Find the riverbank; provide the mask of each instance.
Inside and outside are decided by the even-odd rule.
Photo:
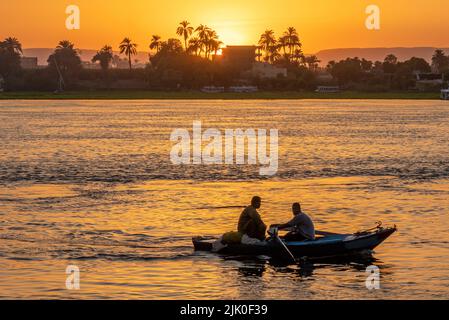
[[[57,94],[49,92],[27,92],[6,92],[0,93],[0,100],[110,100],[137,100],[150,99],[173,100],[197,99],[238,100],[242,99],[246,100],[269,99],[267,100],[282,99],[402,99],[425,100],[435,100],[439,99],[439,93],[433,92],[378,92],[374,93],[366,92],[353,92],[351,91],[336,93],[296,92],[276,92],[264,91],[253,93],[205,93],[197,91],[70,91]]]

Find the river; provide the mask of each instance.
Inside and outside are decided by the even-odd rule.
[[[449,295],[449,103],[441,101],[367,100],[242,101],[0,101],[0,298],[39,299],[372,299],[447,299]],[[191,237],[198,235],[215,235],[234,230],[241,209],[232,207],[247,205],[254,194],[264,198],[260,213],[267,224],[283,222],[289,219],[291,202],[301,201],[304,210],[314,219],[318,229],[346,233],[374,227],[376,221],[398,226],[398,232],[377,248],[371,261],[314,262],[285,266],[266,259],[232,259],[193,251]],[[192,129],[193,121],[201,121],[203,128],[230,129],[279,129],[279,159],[277,175],[261,177],[258,165],[175,165],[170,162],[171,132],[178,128]],[[368,265],[380,267],[380,290],[367,290],[365,283]],[[80,269],[80,290],[67,290],[66,285],[66,268],[70,265]]]

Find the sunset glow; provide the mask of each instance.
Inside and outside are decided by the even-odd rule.
[[[60,39],[69,39],[81,48],[98,48],[108,43],[115,48],[124,36],[128,36],[138,43],[141,51],[147,50],[150,37],[156,33],[164,38],[175,37],[176,24],[185,19],[194,25],[205,24],[215,29],[225,44],[255,44],[263,31],[268,28],[274,30],[278,36],[289,26],[296,26],[304,46],[304,51],[312,53],[323,49],[341,47],[433,46],[448,46],[449,40],[446,33],[433,31],[448,30],[449,24],[445,10],[439,10],[445,7],[447,2],[442,0],[416,1],[412,2],[403,0],[393,1],[379,0],[375,2],[381,8],[381,31],[369,31],[363,26],[366,18],[365,9],[372,2],[352,0],[332,1],[328,0],[316,1],[267,1],[261,2],[252,0],[244,1],[231,0],[224,2],[213,2],[202,0],[193,2],[176,0],[163,2],[134,0],[127,3],[102,0],[95,1],[81,0],[73,1],[81,10],[81,30],[69,31],[64,28],[66,2],[50,0],[19,0],[0,3],[0,11],[15,13],[0,20],[0,37],[15,36],[21,40],[25,48],[38,47],[54,47]]]
[[[262,319],[301,314],[307,306],[315,315],[326,309],[339,314],[338,301],[376,302],[372,312],[383,310],[378,302],[443,300],[449,298],[449,147],[449,23],[446,0],[224,0],[129,0],[0,0],[0,42],[0,254],[0,300],[72,301],[139,300],[146,313],[163,314],[166,319]],[[110,305],[96,310],[128,314],[134,310]],[[353,314],[350,304],[344,304],[341,314]],[[329,309],[320,305],[331,301]]]

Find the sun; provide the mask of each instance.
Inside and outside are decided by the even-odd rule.
[[[214,27],[213,27],[216,31],[219,36],[219,38],[224,44],[225,45],[245,45],[250,44],[252,43],[248,43],[248,39],[246,35],[243,31],[244,30],[240,30],[236,27],[219,25]]]

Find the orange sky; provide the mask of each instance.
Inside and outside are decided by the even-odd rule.
[[[54,47],[60,39],[72,40],[78,48],[85,48],[97,49],[106,44],[110,44],[116,49],[123,37],[128,36],[139,44],[139,50],[146,51],[152,34],[158,34],[165,38],[175,36],[176,25],[185,18],[195,26],[203,22],[216,30],[225,44],[256,44],[260,34],[267,28],[272,28],[278,36],[289,26],[295,26],[299,33],[306,53],[312,53],[322,49],[344,47],[419,46],[449,47],[449,20],[447,16],[447,0],[370,0],[287,0],[281,1],[265,0],[261,1],[249,0],[208,1],[204,0],[170,0],[164,1],[142,0],[116,1],[106,0],[16,0],[0,2],[0,11],[2,15],[0,22],[0,37],[13,36],[19,38],[25,48],[38,47]],[[370,4],[377,4],[381,9],[381,31],[368,31],[363,24],[366,18],[365,9]],[[69,31],[65,29],[65,8],[72,3],[78,5],[81,10],[81,30]]]

